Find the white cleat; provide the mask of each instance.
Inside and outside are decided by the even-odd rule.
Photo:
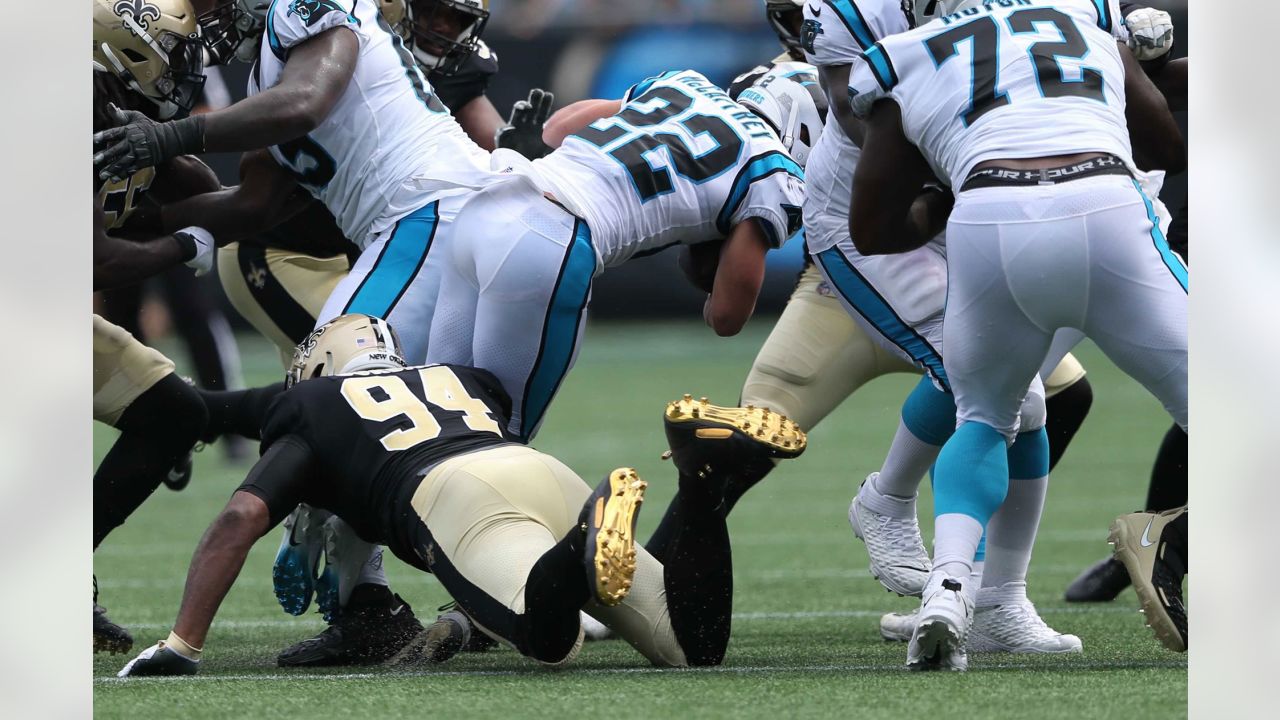
[[[1077,636],[1058,632],[1046,624],[1026,595],[1026,583],[1009,583],[997,588],[984,588],[979,591],[979,605],[976,609],[966,649],[972,652],[996,652],[1050,654],[1082,653],[1082,642]]]
[[[972,600],[964,593],[961,581],[940,576],[931,579],[924,591],[917,625],[908,645],[907,667],[912,670],[942,670],[963,671],[968,669],[966,643],[969,627],[972,622],[974,613]]]
[[[919,616],[919,607],[907,613],[887,613],[880,618],[879,624],[881,637],[888,642],[909,642],[914,632]]]
[[[908,518],[897,518],[875,512],[863,502],[862,495],[869,483],[873,483],[878,473],[871,473],[852,502],[849,511],[849,519],[855,535],[865,543],[870,561],[870,572],[885,588],[900,595],[919,597],[932,571],[932,564],[923,543],[918,523],[913,511]]]

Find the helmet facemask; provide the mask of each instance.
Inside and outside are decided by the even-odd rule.
[[[418,0],[410,3],[417,6],[412,13],[412,34],[414,55],[425,70],[442,75],[450,75],[456,73],[470,56],[478,50],[480,38],[490,14],[485,0]]]
[[[802,0],[766,0],[766,16],[770,25],[791,57],[797,60],[801,60],[805,58],[800,31],[800,26],[803,21]]]
[[[270,8],[270,0],[226,0],[212,9],[200,15],[198,19],[204,39],[204,44],[210,55],[214,65],[223,65],[235,60],[247,63],[253,63],[257,58],[266,23],[266,14]]]

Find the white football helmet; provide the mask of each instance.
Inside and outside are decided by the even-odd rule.
[[[775,65],[752,85],[741,92],[737,101],[762,119],[774,129],[790,155],[799,165],[804,166],[811,150],[822,133],[828,107],[825,95],[820,89],[815,66],[802,62],[783,62]]]
[[[272,0],[220,0],[216,6],[198,17],[206,47],[210,54],[213,64],[224,64],[234,59],[248,64],[256,61]]]
[[[310,378],[347,374],[364,370],[406,367],[398,337],[386,320],[360,314],[347,314],[330,321],[315,330],[296,346],[290,368],[286,377],[286,388]]]
[[[981,5],[989,0],[931,0],[925,9],[924,14],[936,17],[948,15],[970,7]]]

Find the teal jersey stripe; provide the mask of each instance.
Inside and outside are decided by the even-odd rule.
[[[282,45],[274,26],[275,10],[275,5],[280,0],[272,0],[267,12],[266,32],[269,46],[273,53],[279,60],[284,61],[287,56],[287,51]]]
[[[1112,28],[1112,21],[1109,4],[1109,0],[1092,0],[1098,15],[1098,26],[1105,31],[1111,32]]]
[[[399,221],[371,270],[346,306],[344,313],[359,313],[381,318],[385,318],[414,279],[425,260],[435,235],[438,222],[438,202],[433,202]]]
[[[1160,254],[1165,264],[1178,282],[1184,291],[1188,291],[1188,270],[1178,256],[1173,252],[1160,228],[1158,217],[1151,202],[1141,188],[1140,184],[1135,179],[1132,183],[1142,198],[1149,220],[1152,224],[1152,229],[1150,233],[1154,246]]]
[[[537,428],[558,388],[572,365],[580,324],[588,302],[597,259],[587,224],[579,219],[575,226],[572,244],[567,252],[554,288],[543,326],[541,346],[531,374],[526,384],[522,406],[520,434],[521,441],[527,442]]]
[[[623,100],[624,104],[631,101],[647,92],[654,83],[665,79],[675,75],[681,71],[667,71],[658,75],[650,77],[630,87],[624,95]]]
[[[735,179],[728,197],[717,216],[716,224],[719,233],[727,235],[731,228],[730,222],[733,215],[744,200],[751,184],[777,172],[785,172],[801,180],[805,179],[803,170],[793,159],[781,152],[773,151],[751,158]]]
[[[877,42],[864,53],[864,57],[874,74],[878,83],[885,92],[890,92],[898,82],[898,77],[882,45]]]
[[[861,49],[865,50],[876,42],[876,38],[855,4],[852,0],[826,0],[826,4],[832,8],[849,31],[852,36],[858,43]]]
[[[814,256],[844,299],[883,335],[905,352],[949,393],[950,388],[942,357],[922,336],[900,318],[888,303],[857,271],[837,248],[833,247]]]

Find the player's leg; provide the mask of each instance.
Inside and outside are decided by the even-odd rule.
[[[511,182],[486,190],[470,200],[458,222],[457,237],[470,238],[468,267],[473,267],[478,293],[475,309],[471,356],[474,365],[494,373],[514,403],[508,431],[526,440],[534,436],[556,392],[575,361],[584,330],[592,280],[598,265],[587,224],[545,198],[532,186],[522,182]],[[434,361],[445,360],[433,347],[429,357]]]
[[[578,615],[604,579],[595,560],[603,557],[595,551],[602,523],[613,530],[632,534],[643,483],[632,482],[616,471],[594,493],[563,463],[526,447],[512,445],[451,458],[434,468],[423,480],[411,502],[421,519],[411,527],[422,557],[476,627],[540,662],[556,665],[567,663],[576,655],[582,638]],[[617,576],[611,589],[622,589],[629,577]],[[625,559],[628,550],[621,545],[609,545]]]
[[[359,313],[385,319],[396,328],[408,363],[422,363],[425,359],[438,286],[443,250],[447,248],[450,222],[460,201],[455,197],[430,203],[398,221],[396,225],[382,233],[365,248],[347,276],[338,282],[317,318],[317,327],[343,314]]]
[[[94,379],[94,419],[117,428],[121,433],[94,473],[94,549],[135,511],[169,474],[175,463],[192,449],[206,421],[206,409],[195,391],[173,372],[173,364],[161,354],[141,344],[128,333],[95,315],[93,319]],[[94,614],[95,646],[119,652],[128,650],[128,634],[108,620],[103,609],[97,603],[95,582]]]
[[[815,266],[810,265],[805,268],[789,301],[759,352],[745,381],[739,405],[764,407],[787,416],[807,430],[816,425],[850,395],[869,380],[891,372],[919,372],[916,367],[881,347],[849,316]],[[753,461],[747,457],[726,488],[725,497],[726,510],[731,510],[744,493],[766,476],[777,465],[775,460],[766,457]],[[677,525],[662,522],[644,546],[660,562],[666,562],[667,546]],[[677,512],[663,517],[678,517]]]
[[[851,315],[884,346],[928,372],[903,404],[902,419],[888,454],[878,473],[872,473],[860,488],[850,508],[850,520],[856,535],[866,543],[873,573],[888,589],[906,595],[918,595],[932,566],[921,539],[915,512],[916,489],[954,426],[954,406],[946,387],[946,374],[940,354],[943,304],[946,285],[946,260],[936,249],[929,246],[903,256],[861,257],[853,250],[851,241],[844,241],[813,257]]]

